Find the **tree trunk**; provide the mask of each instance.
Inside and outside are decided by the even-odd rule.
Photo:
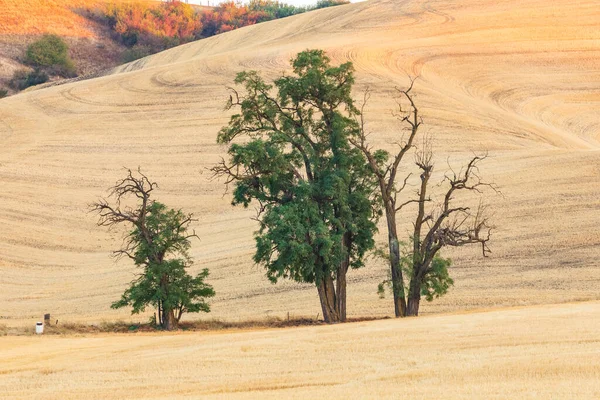
[[[418,316],[420,300],[421,296],[420,289],[420,279],[418,276],[414,276],[410,283],[409,293],[408,304],[406,315],[409,316]]]
[[[400,251],[396,228],[395,211],[393,208],[386,207],[386,215],[388,226],[388,234],[392,283],[393,294],[395,313],[395,317],[404,317],[406,314],[406,300],[404,287],[403,274],[400,265]]]
[[[324,271],[322,281],[317,283],[317,287],[322,309],[324,321],[328,323],[346,322],[346,294],[347,282],[346,277],[350,264],[350,255],[349,255],[351,243],[350,233],[346,232],[343,236],[343,240],[342,247],[346,249],[346,254],[343,260],[337,268],[335,282],[329,271]]]
[[[160,299],[158,302],[158,308],[157,312],[158,316],[158,321],[155,322],[160,326],[163,326],[163,319],[162,306],[162,302]]]
[[[392,236],[392,231],[389,230],[390,263],[392,271],[392,290],[394,293],[394,312],[396,313],[396,317],[404,317],[406,314],[406,297],[404,293],[404,280],[402,276],[402,270],[400,267],[400,247],[398,243],[398,238],[395,231]]]
[[[175,315],[175,310],[171,307],[167,308],[162,301],[162,326],[164,330],[170,331],[178,328],[178,321]],[[163,291],[165,295],[168,295],[168,286],[169,276],[165,274],[161,275],[161,280],[160,284]],[[162,256],[161,259],[162,262]]]
[[[395,316],[398,317],[402,317],[406,316],[406,307],[407,309],[405,294],[403,278],[399,260],[399,246],[397,240],[390,240],[390,255],[392,282],[392,287],[394,300]]]
[[[174,310],[172,309],[163,309],[163,315],[162,320],[163,324],[162,326],[164,330],[170,331],[178,328],[178,325],[177,320],[175,317]]]
[[[340,308],[338,299],[335,292],[335,286],[332,277],[327,274],[317,286],[323,314],[324,321],[327,323],[333,323],[342,322],[341,316],[339,312]],[[344,308],[344,314],[345,312],[345,298],[343,302]],[[345,278],[344,280],[344,295],[345,293]]]
[[[338,272],[336,282],[336,310],[338,313],[340,322],[346,322],[346,289],[347,285],[346,276],[349,264],[349,258],[338,268]]]

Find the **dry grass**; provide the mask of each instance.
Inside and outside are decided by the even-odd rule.
[[[17,1],[11,0],[0,0],[0,35],[38,35],[50,33],[68,37],[85,38],[97,37],[95,24],[82,16],[81,11],[85,9],[92,9],[108,2],[148,1],[146,0],[22,0]]]
[[[4,399],[15,399],[41,397],[48,399],[111,399],[134,398],[140,399],[255,398],[266,399],[347,398],[360,399],[409,397],[415,399],[594,399],[600,398],[600,302],[526,308],[479,313],[431,316],[411,319],[363,322],[339,325],[235,332],[158,334],[143,333],[1,338],[0,390]]]
[[[188,332],[201,331],[247,330],[274,328],[285,328],[306,326],[323,325],[323,321],[318,315],[312,318],[306,317],[290,317],[286,319],[276,317],[235,321],[228,321],[213,319],[181,322],[178,331]],[[44,325],[44,336],[87,334],[112,333],[155,333],[163,331],[160,327],[149,323],[116,321],[105,321],[95,324],[71,323],[50,322]],[[0,325],[0,336],[28,336],[35,335],[35,327],[25,326],[9,327],[5,325]],[[372,321],[378,319],[374,317],[362,317],[358,318],[348,318],[348,323]]]
[[[106,3],[110,0],[0,0],[0,87],[7,87],[9,81],[17,69],[30,68],[22,64],[26,49],[29,44],[39,39],[40,35],[51,33],[62,36],[69,46],[70,57],[75,61],[78,74],[82,76],[93,74],[113,67],[119,64],[124,47],[111,39],[111,33],[109,28],[83,17],[85,9],[93,9]],[[117,0],[117,2],[137,1],[139,0]]]
[[[444,172],[447,156],[455,166],[475,152],[489,151],[492,158],[482,165],[482,174],[500,185],[505,197],[490,197],[498,228],[493,237],[491,259],[482,259],[477,248],[446,252],[455,261],[452,274],[457,284],[445,298],[423,306],[423,314],[487,307],[553,303],[598,298],[600,231],[598,211],[600,207],[600,72],[597,61],[600,57],[600,10],[594,0],[576,2],[463,0],[413,1],[375,1],[331,8],[253,26],[178,47],[126,66],[105,77],[24,93],[0,101],[0,227],[0,318],[8,326],[30,326],[47,311],[59,320],[95,324],[103,320],[146,321],[149,315],[130,318],[128,311],[109,309],[133,277],[134,268],[125,260],[116,264],[108,255],[120,242],[120,232],[109,233],[95,226],[96,219],[86,208],[124,173],[121,168],[139,166],[161,186],[156,195],[168,205],[194,212],[200,220],[194,227],[201,239],[193,244],[194,270],[208,267],[217,293],[210,318],[234,321],[291,315],[315,315],[320,311],[316,291],[313,286],[288,283],[270,285],[261,269],[252,264],[254,211],[231,207],[222,182],[211,180],[205,169],[219,160],[226,150],[215,143],[217,131],[228,121],[223,106],[236,71],[255,68],[270,78],[289,70],[289,57],[306,48],[324,48],[336,62],[353,61],[357,70],[356,97],[368,85],[374,95],[366,111],[372,141],[386,147],[400,135],[389,112],[394,106],[393,87],[407,85],[407,74],[421,76],[415,89],[425,123],[423,131],[433,134],[438,152],[437,179]],[[391,300],[377,298],[377,283],[387,276],[387,268],[371,260],[365,269],[349,273],[348,307],[351,317],[391,315]]]
[[[22,35],[51,33],[63,36],[86,37],[94,36],[88,20],[76,13],[75,9],[98,3],[98,0],[71,0],[67,1],[53,0],[23,0],[19,1],[7,0],[0,0],[0,31],[0,35]]]

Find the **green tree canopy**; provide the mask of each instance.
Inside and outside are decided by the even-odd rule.
[[[183,313],[209,312],[210,308],[204,299],[214,296],[214,289],[203,281],[208,275],[208,269],[204,270],[194,277],[187,272],[187,268],[193,263],[188,253],[190,247],[190,239],[197,235],[188,233],[189,225],[193,220],[191,214],[185,214],[180,210],[169,209],[163,204],[150,199],[150,194],[157,185],[140,172],[140,177],[135,176],[128,170],[128,176],[116,184],[111,193],[115,199],[114,206],[103,200],[94,204],[93,209],[101,215],[98,224],[104,226],[111,226],[122,223],[130,225],[131,229],[125,238],[123,247],[114,254],[118,256],[125,256],[131,259],[142,271],[118,301],[112,304],[112,308],[131,306],[133,314],[145,311],[147,306],[154,306],[158,311],[158,322],[167,330],[175,329]],[[139,204],[133,209],[121,207],[121,203],[129,197],[137,198]]]
[[[354,80],[352,63],[333,66],[322,50],[306,50],[292,60],[293,75],[280,77],[272,85],[267,83],[254,71],[238,73],[235,83],[244,87],[244,95],[234,90],[228,106],[240,109],[219,133],[218,142],[228,145],[229,159],[212,168],[216,175],[226,176],[228,184],[234,183],[233,204],[247,207],[254,200],[258,205],[255,262],[265,266],[269,279],[274,282],[281,278],[316,284],[325,321],[330,322],[344,321],[346,317],[346,274],[349,268],[362,268],[365,253],[374,246],[373,237],[379,212],[375,195],[375,184],[362,153],[349,144],[349,138],[358,135],[359,127],[356,118],[359,113],[352,101],[351,90]]]

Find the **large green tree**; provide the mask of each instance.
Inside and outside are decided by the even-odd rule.
[[[132,306],[132,313],[143,312],[147,306],[154,306],[158,312],[158,323],[166,330],[176,329],[184,312],[209,312],[210,308],[204,299],[214,296],[214,289],[203,281],[209,275],[206,268],[196,276],[191,276],[186,269],[193,263],[188,253],[191,238],[196,237],[195,233],[188,234],[189,224],[193,221],[192,214],[185,214],[180,210],[169,209],[163,204],[150,199],[151,192],[156,188],[156,183],[152,182],[138,170],[138,177],[128,170],[128,175],[113,187],[110,193],[115,200],[111,203],[104,199],[92,204],[92,210],[100,214],[98,225],[111,227],[120,224],[130,225],[130,230],[125,237],[122,248],[113,253],[117,256],[127,256],[142,270],[124,293],[119,301],[112,304],[113,308]],[[123,206],[131,199],[137,200],[135,207]]]
[[[373,248],[376,223],[379,214],[376,196],[376,184],[361,151],[350,145],[349,138],[359,136],[359,126],[355,117],[359,114],[351,99],[351,89],[354,82],[352,63],[333,66],[322,50],[306,50],[292,59],[293,75],[281,77],[269,85],[254,71],[238,73],[235,84],[243,85],[245,93],[241,94],[234,90],[228,105],[240,110],[219,133],[218,143],[227,144],[229,159],[212,168],[216,175],[226,177],[227,183],[234,185],[233,204],[247,207],[252,202],[258,203],[255,262],[265,266],[268,278],[274,282],[281,278],[316,284],[325,322],[337,322],[346,320],[346,276],[349,269],[362,267],[365,253]]]

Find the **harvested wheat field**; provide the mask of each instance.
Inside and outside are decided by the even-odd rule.
[[[484,176],[500,185],[503,195],[487,197],[495,214],[491,257],[484,259],[475,247],[445,252],[454,262],[451,272],[456,284],[444,298],[423,306],[423,314],[479,308],[542,304],[599,299],[600,195],[600,10],[594,0],[576,2],[459,0],[371,1],[326,9],[249,27],[178,47],[130,64],[99,78],[30,91],[0,101],[0,227],[0,317],[7,326],[30,325],[47,311],[61,321],[88,322],[131,318],[127,310],[112,311],[108,305],[119,297],[136,271],[128,261],[113,262],[109,253],[120,244],[121,231],[108,232],[95,226],[96,218],[87,207],[123,174],[122,167],[141,168],[161,186],[156,198],[171,206],[195,213],[199,220],[193,227],[201,239],[193,244],[194,269],[209,268],[216,294],[209,317],[235,321],[250,318],[317,315],[320,307],[315,287],[287,282],[271,285],[260,268],[252,264],[254,211],[231,207],[223,182],[215,181],[207,171],[226,151],[215,143],[217,132],[229,119],[223,108],[236,71],[257,69],[270,79],[290,70],[289,58],[305,48],[323,48],[335,63],[351,60],[356,68],[356,98],[369,86],[373,95],[365,111],[373,142],[388,147],[401,133],[390,111],[395,107],[394,86],[405,87],[409,76],[419,76],[414,90],[425,124],[423,130],[433,136],[438,159],[436,178],[441,178],[448,162],[458,166],[474,152],[489,152],[490,158],[481,166]],[[391,300],[377,298],[377,284],[387,276],[387,267],[374,259],[363,269],[349,273],[348,310],[351,316],[384,316],[392,314]],[[132,321],[145,321],[149,315],[134,316]]]
[[[356,99],[369,87],[372,96],[365,110],[371,142],[388,149],[403,134],[394,116],[396,87],[407,87],[410,76],[418,76],[413,92],[425,124],[422,130],[433,138],[436,155],[435,179],[441,179],[449,165],[459,166],[475,153],[489,153],[480,172],[500,187],[502,194],[486,193],[496,227],[490,244],[493,254],[484,259],[479,248],[448,249],[443,255],[453,259],[451,274],[456,284],[445,297],[422,305],[422,317],[278,329],[247,329],[204,332],[45,335],[0,338],[0,389],[3,398],[240,398],[397,398],[410,393],[411,398],[600,398],[600,73],[600,10],[596,1],[550,2],[543,0],[441,0],[373,1],[334,7],[240,29],[172,49],[111,71],[99,78],[28,91],[0,101],[0,332],[25,332],[46,312],[60,323],[147,322],[151,312],[131,317],[128,309],[110,310],[134,276],[135,268],[126,260],[114,261],[109,254],[121,244],[122,231],[99,228],[88,208],[129,168],[139,167],[159,185],[157,200],[195,214],[199,220],[191,226],[201,238],[192,244],[193,273],[207,267],[217,295],[211,302],[212,314],[187,317],[239,321],[292,317],[318,318],[320,306],[315,286],[283,282],[271,285],[260,267],[253,265],[253,209],[233,208],[223,182],[212,179],[209,170],[226,153],[216,142],[217,133],[230,116],[223,108],[236,72],[257,68],[269,80],[290,71],[289,58],[308,48],[323,48],[335,63],[352,61],[356,69]],[[371,258],[365,268],[349,273],[348,306],[349,317],[382,317],[393,315],[392,301],[378,298],[377,284],[388,277],[387,266]],[[399,230],[408,238],[408,217]],[[386,232],[382,224],[378,239],[385,244]]]
[[[277,330],[160,335],[154,334],[102,335],[66,338],[54,337],[14,337],[2,339],[3,361],[0,367],[0,389],[6,399],[40,396],[47,399],[108,399],[141,398],[145,399],[242,398],[280,399],[285,398],[398,398],[410,393],[411,399],[524,399],[596,399],[600,397],[600,303],[592,302],[505,310],[480,313],[430,316],[416,318]]]

